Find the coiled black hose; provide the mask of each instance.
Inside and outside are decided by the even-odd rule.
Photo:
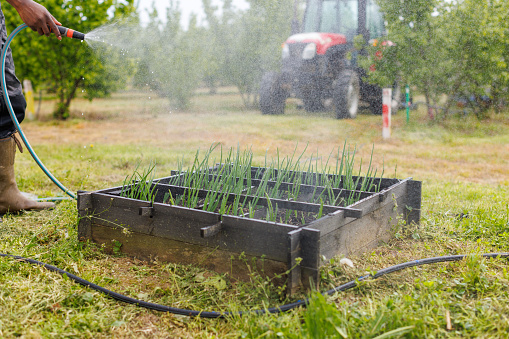
[[[129,297],[112,291],[92,283],[64,270],[49,264],[35,260],[18,256],[0,253],[0,257],[6,257],[41,266],[51,271],[59,273],[82,285],[103,293],[117,300],[149,309],[163,312],[167,312],[179,315],[207,318],[223,318],[236,315],[240,316],[248,314],[282,313],[301,306],[307,306],[309,299],[300,300],[296,302],[271,308],[248,311],[230,312],[197,311],[177,308],[148,302]],[[387,274],[393,273],[411,267],[443,262],[463,260],[468,255],[455,255],[447,256],[435,257],[411,261],[386,268],[376,272],[375,274],[364,275],[357,279],[344,284],[322,293],[324,295],[329,295],[356,287],[359,281],[370,279],[376,279]],[[480,255],[486,258],[496,258],[498,257],[509,258],[509,253],[490,253]]]

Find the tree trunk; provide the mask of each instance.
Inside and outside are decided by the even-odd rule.
[[[62,89],[59,96],[60,98],[59,102],[57,103],[57,107],[53,114],[54,118],[60,120],[66,120],[69,116],[69,110],[72,99],[74,99],[77,90],[83,78],[81,75],[80,77],[76,79],[71,90],[67,94],[65,90],[66,89]]]
[[[432,107],[430,95],[428,86],[425,84],[424,92],[426,105],[428,114],[428,116],[433,122],[434,118],[433,109]]]

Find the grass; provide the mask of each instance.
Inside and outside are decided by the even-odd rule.
[[[92,190],[121,185],[141,161],[141,169],[152,161],[157,163],[156,178],[166,176],[183,160],[183,167],[193,163],[196,150],[217,142],[227,148],[239,145],[252,148],[254,165],[264,166],[266,155],[274,158],[292,155],[298,142],[297,155],[306,148],[325,155],[345,142],[357,145],[356,158],[368,165],[373,147],[372,167],[385,168],[384,177],[412,178],[423,181],[422,217],[420,226],[394,229],[394,239],[366,253],[350,257],[356,268],[345,267],[336,260],[323,267],[320,290],[325,290],[372,271],[418,258],[455,254],[471,254],[469,260],[413,268],[362,284],[358,288],[324,299],[314,294],[312,307],[278,315],[235,317],[225,320],[192,319],[154,312],[119,303],[43,269],[7,259],[0,259],[0,337],[85,337],[104,338],[161,337],[206,338],[287,338],[348,337],[506,337],[509,330],[509,266],[507,260],[478,258],[475,254],[507,250],[509,246],[509,114],[494,115],[481,123],[474,117],[453,118],[440,124],[428,122],[425,111],[413,111],[408,126],[402,113],[393,117],[392,137],[388,142],[381,139],[381,118],[362,113],[356,120],[336,121],[329,112],[308,116],[294,108],[283,116],[263,116],[254,111],[242,111],[240,99],[228,92],[217,96],[202,94],[196,98],[195,111],[166,113],[163,99],[142,100],[145,94],[119,94],[110,99],[74,103],[75,118],[66,122],[24,122],[25,132],[46,166],[70,189]],[[174,265],[157,261],[142,262],[120,255],[107,255],[97,246],[76,242],[77,216],[75,202],[61,202],[55,211],[5,216],[0,224],[0,252],[31,257],[60,267],[113,290],[146,300],[181,307],[210,310],[243,310],[276,305],[288,301],[271,281],[253,273],[251,282],[236,282],[227,276],[189,266]],[[21,189],[45,196],[61,194],[44,176],[27,154],[17,155],[17,180]],[[447,330],[447,314],[451,321],[451,329]],[[43,112],[49,105],[43,101]]]

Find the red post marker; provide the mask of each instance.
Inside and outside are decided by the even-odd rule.
[[[392,89],[390,88],[384,88],[383,91],[383,102],[382,100],[383,105],[382,109],[383,125],[382,133],[383,139],[389,139],[391,135],[391,117],[392,95]]]

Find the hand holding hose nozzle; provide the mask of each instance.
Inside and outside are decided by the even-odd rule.
[[[61,26],[57,26],[59,31],[63,37],[73,38],[76,39],[81,40],[85,40],[85,34],[68,28]]]

